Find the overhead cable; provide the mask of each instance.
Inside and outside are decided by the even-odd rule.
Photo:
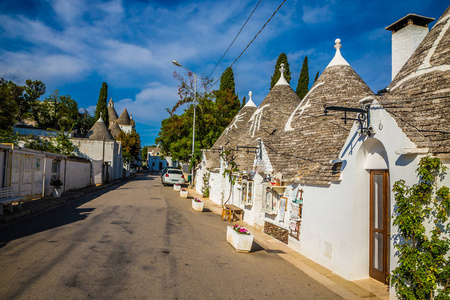
[[[225,52],[211,72],[208,77],[209,79],[215,70],[221,62],[231,47],[234,43],[237,38],[240,34],[243,29],[249,20],[252,16],[256,9],[258,7],[262,0],[259,0],[259,1],[247,19],[243,25],[240,30],[235,37]]]
[[[229,67],[232,67],[244,53],[249,47],[257,37],[262,31],[265,27],[271,20],[275,15],[277,12],[283,5],[286,1],[287,0],[283,0],[283,1],[280,5],[274,12],[272,15],[262,27],[259,31],[250,42],[246,47],[236,59]],[[221,79],[219,78],[212,84],[211,88]]]

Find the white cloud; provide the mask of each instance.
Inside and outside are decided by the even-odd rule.
[[[84,1],[80,0],[75,1],[71,0],[52,0],[52,7],[55,12],[60,19],[67,23],[73,23],[79,20],[83,12],[84,7],[86,7],[86,3]]]
[[[30,54],[25,52],[3,52],[1,56],[0,65],[3,74],[16,74],[14,75],[22,80],[30,78],[41,80],[42,82],[52,81],[61,83],[80,78],[83,74],[85,75],[89,70],[89,66],[81,59],[67,55],[50,55],[39,53]],[[12,61],[16,62],[13,64],[8,64]]]
[[[330,22],[332,17],[332,13],[328,4],[324,6],[319,6],[315,7],[307,6],[303,6],[303,14],[302,19],[305,23],[310,24],[314,24],[321,23]]]
[[[160,123],[161,121],[169,116],[165,109],[166,108],[171,108],[178,100],[177,88],[174,86],[169,86],[158,83],[152,83],[149,87],[144,89],[136,95],[134,100],[130,98],[122,99],[116,102],[115,103],[115,108],[119,116],[125,107],[129,113],[133,115],[134,120],[139,123],[148,124]]]

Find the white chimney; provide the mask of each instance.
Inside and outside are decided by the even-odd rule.
[[[392,31],[392,81],[422,41],[429,31],[428,26],[429,23],[436,19],[421,16],[414,14],[409,14],[384,29]]]

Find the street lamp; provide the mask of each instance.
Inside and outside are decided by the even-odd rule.
[[[172,63],[177,66],[182,68],[194,74],[195,89],[194,90],[194,103],[193,101],[194,106],[193,125],[193,129],[192,148],[192,160],[194,161],[195,140],[195,126],[196,108],[196,104],[197,84],[197,74],[189,69],[185,67],[184,67],[178,62],[174,60],[172,60]],[[191,186],[193,186],[194,174],[194,163],[191,170]]]

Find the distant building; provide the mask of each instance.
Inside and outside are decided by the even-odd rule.
[[[171,166],[178,166],[178,162],[172,160],[172,157],[168,156],[163,157],[162,152],[160,147],[148,147],[147,165],[149,171],[161,171],[164,167]]]
[[[131,133],[134,129],[135,131],[135,123],[131,116],[129,115],[127,109],[125,108],[117,120],[117,124],[119,125],[120,129],[124,131],[126,133]]]
[[[123,163],[121,142],[114,139],[103,120],[101,116],[90,130],[88,133],[86,138],[75,138],[71,139],[76,149],[75,151],[77,155],[90,159],[93,163],[93,184],[100,184],[123,177]]]

